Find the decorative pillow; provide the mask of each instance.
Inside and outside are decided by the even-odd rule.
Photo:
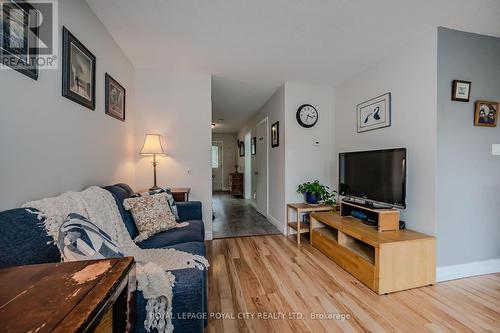
[[[160,189],[148,191],[149,192],[137,193],[134,194],[130,197],[138,197],[149,196],[158,194],[165,193],[167,194],[168,202],[168,204],[177,221],[179,222],[180,220],[178,213],[177,205],[176,204],[170,188],[160,188]]]
[[[160,194],[136,197],[125,199],[123,205],[126,210],[130,210],[134,219],[139,235],[134,240],[134,242],[140,242],[160,232],[172,229],[177,227],[177,222],[168,204],[168,197],[167,193],[160,193]]]
[[[58,243],[59,248],[65,261],[73,261],[92,260],[110,258],[120,258],[124,256],[121,252],[117,244],[102,230],[83,216],[74,213],[68,215],[65,221],[61,226],[59,230]]]

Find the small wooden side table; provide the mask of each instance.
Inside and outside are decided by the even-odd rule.
[[[136,283],[134,258],[126,258],[44,264],[6,268],[0,270],[0,331],[13,333],[30,332],[59,332],[63,333],[90,332],[133,332],[135,317],[135,295]]]
[[[291,228],[297,231],[297,244],[300,245],[300,240],[301,234],[310,233],[310,225],[303,225],[301,222],[301,214],[305,213],[318,212],[333,211],[335,207],[324,205],[311,205],[304,203],[289,203],[287,206],[287,235],[291,234],[290,233],[290,228]],[[297,221],[291,221],[291,211],[295,210],[296,212]]]
[[[189,196],[191,189],[192,188],[172,188],[171,191],[175,201],[178,202],[188,202],[189,200]]]

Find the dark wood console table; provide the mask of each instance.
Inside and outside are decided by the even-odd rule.
[[[0,270],[0,323],[1,331],[13,333],[20,332],[65,332],[110,332],[117,333],[133,331],[135,315],[135,264],[133,258],[128,258],[33,265],[8,268]]]

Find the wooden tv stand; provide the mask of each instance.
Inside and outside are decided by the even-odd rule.
[[[349,216],[342,216],[337,212],[311,213],[310,236],[311,244],[379,295],[424,286],[435,284],[435,237],[409,230],[378,232],[376,228],[365,225],[359,220]]]

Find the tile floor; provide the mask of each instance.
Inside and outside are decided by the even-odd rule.
[[[280,234],[279,230],[273,225],[262,215],[256,210],[252,206],[248,200],[241,199],[232,197],[230,194],[222,192],[214,192],[213,197],[213,208],[215,215],[213,222],[213,238],[219,238],[236,237],[260,235],[265,235]]]

